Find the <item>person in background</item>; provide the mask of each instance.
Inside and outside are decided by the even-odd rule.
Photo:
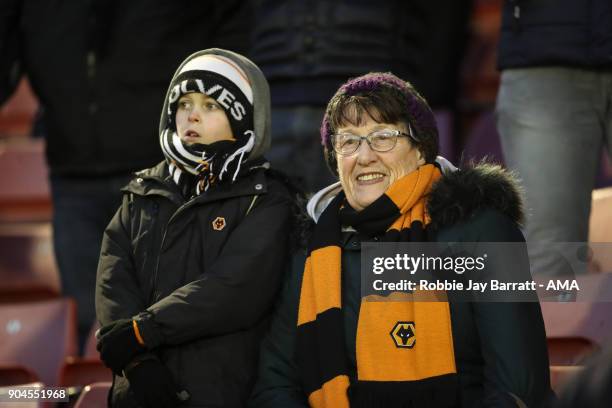
[[[591,198],[603,148],[612,153],[612,4],[609,0],[575,1],[569,0],[547,1],[525,0],[507,0],[504,5],[498,57],[498,65],[501,72],[501,82],[497,100],[497,126],[501,139],[504,157],[509,168],[516,170],[525,187],[527,208],[526,237],[528,242],[533,244],[532,256],[534,277],[562,277],[567,271],[565,258],[557,252],[568,252],[562,247],[542,244],[557,242],[588,242]],[[570,275],[581,271],[569,271]]]
[[[149,167],[160,161],[162,156],[155,142],[157,138],[156,122],[167,82],[178,62],[196,50],[216,46],[243,52],[247,47],[249,32],[243,21],[248,18],[248,10],[243,2],[235,0],[214,3],[131,0],[127,2],[114,0],[69,1],[23,0],[0,1],[0,104],[6,99],[21,76],[26,74],[43,109],[42,126],[45,130],[47,164],[50,170],[50,183],[53,205],[53,243],[60,274],[63,295],[75,298],[77,304],[78,334],[83,345],[95,319],[94,304],[95,275],[103,232],[121,202],[120,188],[128,182],[133,172]]]
[[[598,408],[608,406],[612,400],[612,387],[609,386],[612,382],[612,343],[608,343],[600,350],[593,353],[578,369],[574,376],[566,381],[559,395],[559,399],[552,406],[555,408],[571,408],[575,407],[586,408]]]
[[[405,293],[390,293],[389,301],[366,299],[361,292],[361,242],[525,242],[519,228],[522,217],[521,200],[515,180],[500,167],[485,164],[444,174],[438,152],[436,121],[425,99],[408,83],[389,73],[370,73],[350,80],[340,87],[327,106],[320,133],[326,161],[339,181],[314,194],[306,208],[314,223],[305,260],[296,256],[269,333],[262,344],[259,377],[250,402],[251,407],[477,407],[540,407],[551,395],[545,330],[538,302],[418,302]],[[402,346],[390,334],[400,321],[413,323],[403,327]]]
[[[252,0],[253,25],[250,56],[262,69],[270,83],[272,96],[273,142],[269,157],[272,164],[298,180],[307,192],[316,192],[333,181],[321,157],[321,149],[316,137],[327,103],[338,87],[349,77],[372,71],[392,71],[414,83],[422,91],[435,108],[454,109],[457,94],[458,72],[464,51],[472,0],[449,0],[434,2],[423,0],[396,1],[388,0],[375,2],[353,1]]]
[[[102,360],[115,374],[110,400],[113,407],[170,407],[184,400],[184,406],[210,406],[239,407],[244,405],[253,384],[259,345],[275,295],[279,287],[288,249],[293,207],[292,197],[284,183],[270,172],[268,163],[263,157],[270,144],[269,87],[261,71],[246,57],[221,49],[208,49],[193,54],[179,66],[168,88],[159,126],[159,139],[165,159],[156,166],[138,173],[123,190],[123,202],[104,234],[97,276],[96,309],[100,325],[97,345]]]

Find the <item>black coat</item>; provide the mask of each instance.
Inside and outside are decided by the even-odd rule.
[[[456,407],[518,407],[513,394],[530,407],[540,407],[551,395],[544,323],[538,303],[450,303],[455,356],[459,382],[459,393],[456,400]],[[481,167],[448,175],[432,189],[428,208],[433,218],[433,225],[438,231],[434,239],[441,242],[525,242],[517,226],[522,216],[517,190],[509,176],[496,167]],[[259,378],[250,405],[254,407],[306,407],[308,402],[302,390],[294,357],[297,314],[304,262],[304,255],[294,257],[291,273],[285,284],[284,293],[272,323],[270,332],[262,344]],[[342,291],[345,337],[351,379],[355,377],[356,365],[355,349],[358,312],[361,300],[360,271],[360,247],[357,234],[346,234],[343,241],[342,268],[343,272]]]
[[[166,163],[161,163],[154,168],[139,173],[124,190],[124,202],[105,232],[97,275],[96,308],[98,319],[103,326],[116,319],[136,317],[144,342],[171,370],[177,383],[191,394],[189,407],[213,406],[234,407],[243,406],[254,382],[259,343],[275,296],[280,285],[288,247],[292,202],[284,185],[268,176],[265,170],[258,170],[230,185],[220,185],[185,203],[174,182],[169,179]],[[128,392],[129,385],[123,377],[116,377],[112,394],[116,406],[133,407],[136,403]]]
[[[22,72],[27,76],[44,109],[47,157],[52,174],[71,176],[106,176],[121,172],[126,173],[153,166],[162,159],[158,143],[158,121],[169,79],[180,62],[191,53],[208,47],[221,47],[241,52],[246,50],[250,27],[243,22],[248,11],[243,1],[190,2],[157,0],[83,0],[61,1],[35,0],[2,0],[0,6],[0,103],[9,96],[10,86]]]
[[[542,66],[561,66],[612,69],[612,2],[608,0],[506,0],[503,9],[502,24],[498,55],[499,69]]]

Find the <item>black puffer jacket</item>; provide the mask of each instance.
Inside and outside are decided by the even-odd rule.
[[[177,383],[191,394],[188,407],[242,407],[253,384],[259,344],[285,266],[292,205],[289,194],[283,184],[267,176],[267,171],[260,169],[230,185],[222,185],[186,202],[169,176],[166,163],[162,162],[154,168],[139,173],[124,190],[123,204],[105,232],[97,278],[96,307],[99,321],[103,326],[114,320],[138,315],[137,321],[146,344],[171,370]],[[114,407],[136,407],[125,378],[116,376],[112,393]]]
[[[608,0],[591,0],[587,1],[565,0],[546,1],[542,0],[506,0],[503,10],[502,26],[499,46],[498,65],[500,69],[541,66],[565,66],[612,69],[612,2]]]
[[[541,407],[551,395],[548,360],[544,324],[538,303],[503,303],[451,302],[451,319],[455,357],[459,384],[454,407],[460,408],[487,407]],[[498,167],[482,166],[470,170],[458,171],[445,177],[432,188],[428,207],[434,224],[438,231],[435,239],[440,242],[525,242],[517,226],[522,218],[521,202],[514,181]],[[294,256],[291,274],[287,277],[282,300],[278,307],[269,333],[263,343],[258,381],[249,406],[271,408],[308,407],[306,396],[303,392],[294,355],[298,306],[305,256]],[[356,233],[345,233],[342,254],[342,294],[345,342],[351,380],[356,378],[356,358],[355,351],[358,313],[361,300],[361,254],[359,238]]]

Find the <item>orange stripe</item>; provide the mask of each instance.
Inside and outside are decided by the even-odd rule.
[[[404,208],[410,208],[422,195],[422,191],[418,190],[424,190],[422,180],[430,177],[426,177],[426,173],[431,172],[434,165],[425,165],[405,175],[391,185],[385,194],[391,199],[402,213],[406,212],[401,210]]]
[[[316,320],[316,315],[334,307],[341,308],[341,248],[337,246],[328,246],[312,251],[305,264],[303,279],[300,297],[298,316],[298,325]],[[314,274],[313,265],[316,265],[318,273]]]
[[[309,405],[314,408],[349,408],[349,403],[347,395],[347,391],[349,384],[349,378],[345,375],[340,375],[323,384],[323,387],[311,393],[308,397]]]
[[[145,347],[146,345],[140,333],[136,320],[132,320],[133,327],[134,333],[138,343],[142,346]]]

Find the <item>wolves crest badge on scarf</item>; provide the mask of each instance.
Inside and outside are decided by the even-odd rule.
[[[226,222],[224,217],[216,217],[212,224],[213,229],[217,231],[220,231],[224,229],[226,225]]]
[[[416,339],[415,330],[415,326],[414,322],[397,322],[391,331],[390,334],[397,348],[411,348],[415,345]]]

